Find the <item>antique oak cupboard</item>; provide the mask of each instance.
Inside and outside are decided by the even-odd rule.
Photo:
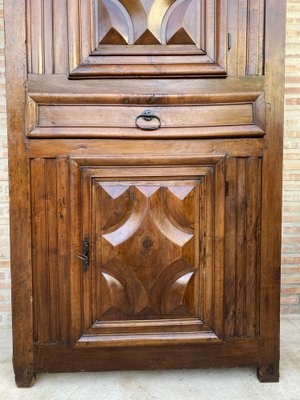
[[[260,382],[274,382],[279,380],[279,316],[283,94],[285,11],[285,0],[5,0],[6,49],[10,187],[13,326],[13,359],[17,386],[29,387],[39,372],[251,366],[257,367]]]

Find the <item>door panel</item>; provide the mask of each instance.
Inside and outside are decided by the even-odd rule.
[[[31,195],[31,211],[33,216],[31,229],[32,245],[33,283],[34,284],[33,297],[34,322],[33,331],[33,342],[38,343],[67,343],[69,339],[70,290],[69,255],[69,214],[70,210],[69,201],[69,167],[67,158],[50,159],[39,158],[30,160]]]
[[[152,75],[161,76],[172,75],[225,76],[226,71],[231,75],[264,75],[264,46],[265,0],[251,0],[251,4],[246,0],[202,0],[150,1],[136,0],[135,2],[123,0],[68,0],[52,1],[43,8],[41,0],[27,0],[27,10],[28,30],[27,34],[28,56],[28,72],[32,74],[57,74],[68,73],[75,78],[113,76],[131,76]]]
[[[70,199],[75,199],[72,209],[71,230],[74,234],[72,255],[73,304],[82,309],[76,312],[73,319],[74,329],[74,344],[107,346],[163,343],[171,341],[196,342],[216,340],[223,335],[223,298],[224,202],[225,196],[223,158],[215,156],[210,158],[198,156],[191,159],[191,164],[184,165],[184,158],[165,158],[152,165],[141,165],[135,156],[135,165],[114,166],[104,159],[106,165],[101,165],[101,159],[94,159],[91,166],[88,159],[71,161],[72,190]],[[90,238],[89,267],[84,269],[76,255],[84,238]],[[125,157],[122,162],[130,164],[131,160]],[[145,163],[142,157],[140,163]]]
[[[225,336],[230,337],[257,337],[260,331],[259,314],[259,302],[260,256],[261,247],[260,243],[261,229],[261,201],[262,159],[257,157],[250,157],[246,158],[228,158],[226,162],[226,179],[229,185],[228,195],[226,199],[226,217],[225,256]]]
[[[39,343],[67,342],[69,338],[67,314],[71,316],[74,345],[83,334],[82,344],[96,335],[115,334],[121,344],[120,333],[132,334],[140,333],[141,342],[146,334],[181,332],[192,336],[193,340],[207,339],[212,331],[219,337],[241,337],[256,338],[260,332],[259,309],[261,180],[262,159],[258,157],[226,158],[226,191],[224,186],[223,157],[208,156],[159,158],[135,156],[115,158],[72,158],[32,159],[31,164],[32,210],[34,215],[32,231],[33,247],[34,311],[35,315],[34,340]],[[88,235],[90,240],[90,263],[87,273],[76,254],[82,253],[82,242]],[[72,295],[71,315],[69,309],[70,282]],[[225,245],[223,258],[223,241]]]

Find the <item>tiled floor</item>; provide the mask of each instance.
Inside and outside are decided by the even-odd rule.
[[[92,399],[111,400],[148,400],[152,399],[173,400],[206,400],[210,399],[223,400],[267,400],[300,400],[300,315],[282,317],[281,366],[281,379],[279,384],[262,384],[257,381],[255,369],[188,370],[178,371],[130,372],[62,374],[45,374],[39,375],[33,389],[16,389],[14,382],[14,378],[11,361],[11,337],[9,328],[0,328],[0,400],[12,400],[16,399],[29,400],[80,400]]]

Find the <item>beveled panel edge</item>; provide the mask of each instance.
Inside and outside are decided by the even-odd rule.
[[[249,91],[245,92],[233,92],[221,93],[223,92],[189,94],[189,92],[183,96],[179,94],[150,94],[146,93],[138,94],[127,93],[129,94],[115,93],[101,94],[97,93],[93,94],[85,93],[80,94],[68,93],[29,93],[28,96],[30,99],[38,104],[46,104],[57,105],[61,104],[65,105],[80,104],[80,105],[87,104],[102,105],[100,104],[110,105],[155,105],[198,105],[232,103],[247,103],[256,101],[262,94],[262,91]]]
[[[207,63],[206,56],[199,55],[199,63],[182,63],[146,64],[130,64],[126,65],[102,64],[91,64],[88,59],[83,63],[80,64],[69,73],[69,79],[97,79],[110,77],[111,78],[129,78],[136,77],[140,78],[163,77],[171,77],[175,78],[183,76],[194,77],[219,77],[223,78],[227,77],[227,72],[223,67],[216,63]],[[201,59],[201,57],[205,57],[204,63]]]
[[[75,348],[98,347],[110,347],[147,346],[157,346],[186,344],[188,345],[200,343],[222,343],[223,341],[215,335],[214,331],[200,331],[202,332],[183,333],[185,332],[176,333],[178,332],[169,333],[165,332],[163,333],[151,334],[147,333],[143,334],[118,334],[110,335],[112,334],[100,335],[83,335],[74,346]]]
[[[114,139],[182,139],[232,138],[253,137],[257,138],[262,137],[266,134],[264,131],[255,125],[239,125],[237,126],[187,128],[183,129],[179,128],[164,128],[163,130],[155,131],[144,131],[131,128],[127,129],[103,128],[75,128],[57,127],[51,128],[45,127],[38,127],[33,129],[27,136],[32,139],[58,139],[62,138],[66,139],[79,138],[99,138],[103,139],[107,138]]]
[[[86,155],[82,156],[70,155],[69,160],[74,162],[80,166],[99,166],[100,169],[103,166],[133,166],[137,165],[142,166],[158,166],[164,165],[171,166],[175,165],[200,166],[213,165],[226,158],[226,153],[213,154],[197,153],[186,155],[166,155],[148,154],[139,154],[129,154],[115,155],[111,154],[99,155]]]

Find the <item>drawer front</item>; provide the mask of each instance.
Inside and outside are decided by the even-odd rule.
[[[80,96],[70,99],[60,96],[49,98],[45,96],[30,96],[28,103],[28,136],[33,137],[108,137],[141,138],[150,137],[165,138],[180,137],[184,138],[193,137],[259,137],[264,135],[264,100],[262,95],[255,93],[245,95],[237,95],[213,96],[189,100],[176,98],[177,104],[171,104],[171,99],[167,99],[167,104],[159,104],[159,98],[156,104],[148,104],[142,99],[143,104],[132,104],[132,100],[128,99],[120,100],[131,104],[104,104],[102,99],[92,99]]]

